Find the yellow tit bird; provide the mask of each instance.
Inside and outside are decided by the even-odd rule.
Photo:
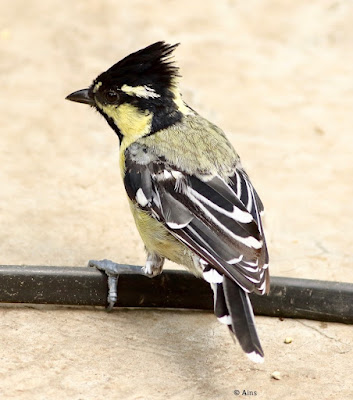
[[[170,45],[160,41],[129,55],[98,76],[88,89],[79,90],[67,96],[68,100],[88,104],[96,109],[106,120],[120,139],[120,168],[133,216],[147,252],[147,260],[144,268],[119,265],[109,260],[95,261],[88,263],[107,273],[109,286],[108,302],[113,306],[117,296],[117,276],[122,273],[142,273],[148,276],[161,274],[165,258],[184,266],[210,283],[214,293],[214,312],[220,322],[226,324],[238,340],[242,348],[253,362],[262,362],[264,354],[255,328],[253,310],[247,293],[254,292],[260,294],[268,293],[269,287],[268,254],[260,215],[263,210],[263,205],[241,164],[239,157],[221,129],[201,116],[183,101],[178,86],[179,71],[170,58],[177,45]]]

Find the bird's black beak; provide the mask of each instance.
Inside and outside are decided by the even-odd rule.
[[[94,100],[91,94],[89,89],[83,89],[74,92],[68,95],[66,98],[68,100],[85,104],[94,105]]]

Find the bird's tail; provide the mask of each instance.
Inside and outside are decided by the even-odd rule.
[[[214,292],[214,312],[220,322],[228,325],[229,329],[233,332],[242,348],[252,362],[262,363],[264,359],[264,354],[257,333],[254,321],[254,316],[252,307],[247,293],[243,290],[234,282],[224,276],[222,283],[212,283],[211,285]]]

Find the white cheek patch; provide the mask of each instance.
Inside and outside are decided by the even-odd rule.
[[[142,189],[140,188],[139,188],[136,193],[136,194],[135,198],[139,205],[142,205],[140,206],[144,207],[148,204],[148,200],[145,195]]]

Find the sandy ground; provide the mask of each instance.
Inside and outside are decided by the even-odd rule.
[[[110,258],[123,263],[142,264],[144,259],[143,247],[130,216],[118,168],[118,140],[102,119],[89,108],[64,101],[65,96],[74,90],[86,87],[96,75],[127,54],[158,40],[182,43],[175,54],[183,76],[182,86],[185,101],[224,129],[242,157],[243,162],[266,206],[266,228],[271,255],[271,272],[276,275],[352,282],[352,201],[353,51],[353,4],[350,0],[246,1],[145,1],[129,0],[35,1],[14,0],[1,3],[0,24],[1,135],[0,140],[0,264],[85,265],[88,259]],[[351,326],[257,317],[258,328],[266,353],[266,363],[260,366],[250,364],[211,313],[176,311],[121,310],[109,315],[98,309],[79,309],[52,307],[16,307],[3,305],[0,309],[0,399],[232,399],[243,396],[270,399],[353,398],[353,332]],[[270,379],[274,370],[281,371],[282,380]],[[282,342],[287,335],[294,338],[288,346]]]

